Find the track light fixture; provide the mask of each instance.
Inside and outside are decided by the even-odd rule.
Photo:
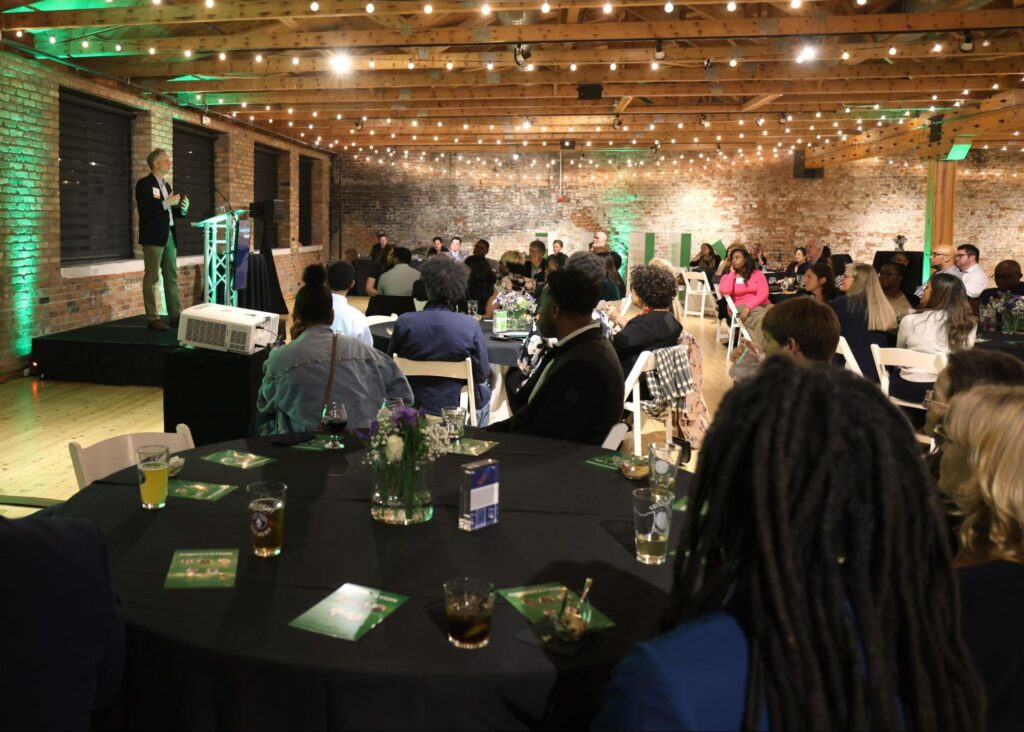
[[[612,129],[617,131],[622,129],[623,123],[620,117],[616,116],[612,124]]]
[[[362,131],[364,127],[364,123],[361,119],[357,119],[355,122],[354,126],[357,131]]]
[[[660,61],[664,60],[667,55],[660,40],[656,40],[655,48],[653,56],[655,60]]]
[[[513,59],[516,66],[521,67],[525,66],[531,57],[532,55],[528,48],[520,43],[515,46],[513,50]]]
[[[708,58],[704,60],[703,64],[703,68],[706,70],[710,69],[713,63],[712,59]]]
[[[698,118],[699,124],[705,127],[710,126],[710,121],[707,114],[701,113]]]
[[[975,45],[972,31],[969,30],[964,33],[963,38],[959,44],[959,48],[960,52],[965,53],[973,52]]]
[[[787,121],[786,115],[784,112],[780,112],[778,116],[778,121],[780,125],[785,125]]]

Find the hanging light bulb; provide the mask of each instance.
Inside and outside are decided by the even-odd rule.
[[[610,2],[605,2],[604,6],[603,7],[603,12],[606,14],[611,14],[613,10],[612,6]]]

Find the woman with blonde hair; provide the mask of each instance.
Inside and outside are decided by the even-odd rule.
[[[888,333],[897,329],[896,314],[884,293],[873,268],[869,264],[857,263],[846,267],[839,288],[842,294],[830,303],[840,321],[841,333],[850,347],[864,376],[877,383],[878,379],[870,349],[872,343],[887,348],[894,340]]]
[[[958,566],[962,609],[962,634],[988,694],[988,729],[1024,729],[1024,701],[1019,691],[1024,688],[1024,606],[1024,449],[1024,386],[978,386],[953,398],[937,435],[942,443],[939,489],[954,502],[960,522],[957,532],[958,552],[954,563]]]

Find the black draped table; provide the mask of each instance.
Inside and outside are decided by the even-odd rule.
[[[491,364],[503,366],[516,366],[523,342],[518,339],[501,339],[493,336],[493,322],[489,320],[480,320],[480,326],[484,336],[487,348],[489,360]],[[391,332],[394,326],[393,322],[382,323],[369,327],[374,341],[374,346],[379,350],[387,352],[390,344]]]
[[[445,456],[431,468],[436,512],[429,524],[397,528],[373,522],[368,508],[372,479],[353,436],[344,452],[314,452],[279,446],[258,438],[205,446],[182,454],[188,460],[179,478],[241,486],[215,503],[170,497],[165,510],[141,510],[134,469],[121,471],[84,489],[60,508],[61,515],[91,518],[106,538],[114,583],[129,626],[129,649],[123,708],[106,725],[135,729],[190,729],[499,728],[586,727],[596,712],[609,671],[635,643],[652,635],[671,585],[671,562],[661,567],[642,566],[633,558],[631,483],[616,473],[581,462],[605,451],[569,442],[469,430],[470,435],[500,440],[486,456],[501,463],[501,523],[471,534],[456,529],[461,465],[476,458]],[[592,602],[617,624],[597,634],[573,656],[551,654],[538,645],[525,619],[500,597],[497,601],[490,646],[475,652],[455,649],[447,642],[441,584],[461,575],[485,577],[501,588],[556,581],[577,589],[593,577]],[[357,643],[340,640],[289,627],[289,622],[346,582],[402,593],[411,599]],[[244,483],[283,479],[288,485],[283,554],[275,559],[256,559],[250,552]],[[175,549],[240,549],[237,582],[233,589],[164,590],[164,580]],[[198,459],[229,447],[276,459],[272,463],[245,471]],[[681,474],[677,491],[681,496],[689,487],[689,475]],[[683,515],[675,514],[675,545]]]

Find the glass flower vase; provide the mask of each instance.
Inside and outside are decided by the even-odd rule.
[[[1006,335],[1012,335],[1016,333],[1020,327],[1021,323],[1021,318],[1014,313],[1003,312],[1001,323],[1001,332]]]
[[[430,521],[433,515],[432,497],[429,484],[430,462],[399,461],[372,468],[374,476],[374,487],[371,499],[371,515],[374,520],[390,525],[410,525],[424,523]]]

